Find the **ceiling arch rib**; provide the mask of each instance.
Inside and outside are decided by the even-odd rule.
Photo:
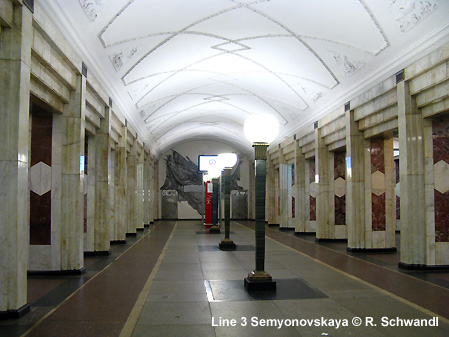
[[[340,100],[349,98],[361,90],[360,83],[367,89],[384,74],[392,74],[399,64],[406,65],[415,53],[426,50],[425,41],[443,41],[448,32],[449,1],[391,0],[213,0],[115,0],[101,3],[95,0],[66,1],[62,0],[40,0],[54,11],[59,21],[77,40],[73,45],[79,46],[89,67],[94,69],[117,96],[112,97],[142,138],[153,145],[153,151],[157,155],[185,137],[210,139],[220,137],[250,150],[249,145],[243,138],[242,120],[245,114],[267,113],[275,115],[281,123],[280,135],[286,135],[323,116],[328,111],[343,104]],[[86,13],[82,4],[92,3],[97,13]],[[434,32],[441,32],[437,40],[433,38]]]

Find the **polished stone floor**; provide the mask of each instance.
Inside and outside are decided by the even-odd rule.
[[[254,269],[255,261],[253,222],[232,223],[231,237],[238,246],[235,251],[220,251],[217,246],[225,234],[210,234],[197,221],[174,222],[158,222],[156,226],[129,239],[126,245],[112,247],[112,254],[107,257],[86,258],[86,273],[82,276],[29,278],[29,295],[32,312],[20,319],[0,322],[0,336],[190,336],[443,336],[449,336],[449,300],[448,273],[408,273],[397,269],[398,254],[348,254],[343,243],[315,243],[313,237],[297,237],[290,233],[267,227],[265,270],[272,275],[277,284],[276,292],[247,292],[243,285],[243,278]],[[393,326],[400,324],[426,324],[429,326]]]

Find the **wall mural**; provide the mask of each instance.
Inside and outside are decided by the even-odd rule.
[[[176,190],[178,193],[178,201],[185,201],[201,215],[204,214],[204,200],[202,176],[198,169],[198,164],[194,162],[187,156],[185,158],[177,152],[173,150],[172,155],[168,155],[166,159],[166,178],[164,184],[160,189],[163,191],[170,190]],[[241,159],[238,155],[238,162],[233,168],[231,176],[231,190],[243,190],[243,188],[238,185],[238,180],[240,180],[240,169]]]

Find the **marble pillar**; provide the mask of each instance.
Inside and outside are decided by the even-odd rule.
[[[95,215],[96,207],[95,203],[96,179],[96,149],[97,137],[86,132],[85,137],[85,149],[84,154],[85,158],[84,181],[83,199],[84,203],[83,210],[84,208],[84,252],[94,252]]]
[[[126,191],[127,181],[126,174],[127,170],[126,163],[126,130],[124,124],[121,127],[120,137],[115,152],[115,157],[114,176],[115,180],[114,207],[115,211],[114,222],[114,230],[113,243],[126,242],[127,222]]]
[[[154,161],[150,156],[149,171],[149,222],[150,224],[154,223],[154,221],[157,217],[157,208],[155,208],[155,199],[154,201],[155,195],[154,193],[155,189],[155,176]]]
[[[13,10],[11,20],[11,27],[2,27],[1,35],[0,62],[0,124],[0,182],[2,187],[0,193],[0,316],[18,317],[30,310],[27,304],[27,257],[29,237],[29,195],[28,180],[29,158],[29,103],[32,32],[32,14],[25,6],[16,5]]]
[[[144,157],[143,180],[143,196],[144,200],[143,205],[143,219],[144,225],[149,225],[150,223],[150,200],[149,196],[150,190],[150,165],[149,154],[144,153]]]
[[[126,235],[135,235],[137,228],[136,205],[137,174],[137,163],[136,142],[134,139],[134,143],[127,155],[127,175],[126,197],[127,205],[127,216],[126,220],[127,228]]]
[[[315,168],[316,176],[315,180],[317,185],[316,206],[316,240],[329,239],[335,239],[335,232],[334,203],[333,205],[334,196],[330,188],[330,169],[329,165],[331,156],[325,143],[319,128],[315,129]]]
[[[109,196],[109,158],[111,154],[110,137],[110,111],[109,107],[105,107],[105,116],[100,121],[100,127],[97,131],[96,139],[95,160],[95,206],[94,246],[94,250],[96,254],[108,254],[110,250],[110,227],[109,223],[110,219]]]
[[[136,170],[136,229],[140,230],[144,229],[144,214],[143,210],[144,202],[144,193],[143,174],[144,169],[143,154],[139,154],[137,159]]]
[[[83,75],[79,75],[77,79],[76,90],[71,92],[69,104],[65,105],[63,116],[63,154],[62,177],[62,188],[61,192],[62,200],[61,235],[61,270],[69,272],[79,273],[84,271],[83,244],[83,205],[84,183],[84,169],[81,165],[81,158],[84,158],[85,130],[85,103],[86,79]]]
[[[307,162],[303,153],[300,147],[296,143],[295,148],[296,155],[295,156],[295,179],[294,192],[296,205],[295,210],[295,233],[305,233],[311,230],[307,227],[309,215],[308,214],[307,202],[309,198],[306,192],[306,183],[305,179],[306,173],[306,164]]]
[[[110,155],[108,159],[109,173],[109,214],[110,218],[109,223],[109,227],[110,241],[113,242],[115,241],[115,222],[116,210],[114,202],[115,198],[116,189],[115,182],[115,162],[116,156],[115,147],[111,147],[111,151]]]
[[[288,212],[289,204],[288,195],[288,166],[285,162],[281,162],[279,166],[279,228],[288,228],[288,219],[289,221]]]
[[[366,248],[365,241],[365,170],[364,141],[363,133],[359,131],[357,121],[355,121],[353,110],[348,110],[345,117],[346,121],[346,182],[347,186],[346,195],[346,221],[348,240],[348,250],[357,250]]]
[[[276,195],[275,190],[275,171],[274,167],[273,162],[269,154],[266,162],[267,170],[266,177],[267,181],[266,186],[266,219],[270,225],[276,224],[276,204],[275,199]],[[252,179],[255,179],[255,175],[252,175]]]
[[[332,155],[333,159],[331,162],[332,167],[331,168],[331,182],[333,185],[332,189],[334,196],[334,200],[335,232],[335,238],[340,239],[347,238],[346,223],[346,182],[345,178],[346,172],[346,164],[345,166],[346,152],[333,152]]]
[[[433,178],[429,183],[425,182],[425,175],[430,175],[425,173],[425,163],[433,162],[431,142],[426,142],[426,146],[431,147],[425,149],[424,138],[424,129],[425,123],[421,114],[416,105],[415,99],[411,96],[408,82],[403,81],[397,84],[398,102],[398,113],[400,161],[400,179],[401,183],[400,196],[401,224],[401,247],[400,266],[407,268],[417,266],[423,266],[432,262],[432,257],[428,256],[426,246],[428,239],[433,240],[434,231],[428,233],[426,229],[426,212],[431,213],[433,206],[430,202],[427,206],[426,201],[428,194],[433,194]]]

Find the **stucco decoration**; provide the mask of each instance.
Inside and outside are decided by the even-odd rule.
[[[435,10],[438,6],[438,1],[408,0],[392,0],[390,6],[391,12],[394,16],[397,23],[399,27],[402,32],[406,32],[414,27]]]
[[[94,22],[104,9],[105,5],[105,0],[79,0],[80,4],[90,21]]]

